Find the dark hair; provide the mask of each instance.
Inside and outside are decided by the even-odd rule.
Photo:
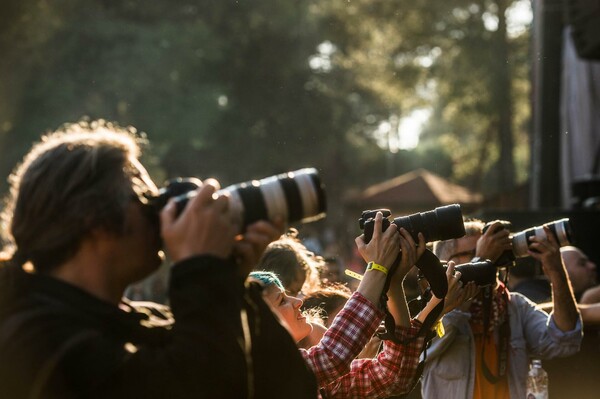
[[[134,187],[137,170],[130,162],[140,157],[140,143],[144,142],[143,137],[136,137],[134,128],[125,128],[100,120],[65,125],[55,132],[45,135],[30,151],[9,177],[10,190],[2,217],[5,232],[11,234],[4,239],[12,245],[12,263],[22,265],[30,260],[38,272],[47,272],[66,261],[75,254],[82,240],[92,229],[100,227],[116,232],[122,232],[125,210],[133,194],[142,189]]]

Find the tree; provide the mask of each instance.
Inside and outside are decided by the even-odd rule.
[[[515,141],[521,145],[527,137],[526,123],[528,104],[528,69],[527,32],[515,37],[508,35],[506,15],[508,8],[518,2],[507,0],[493,0],[434,2],[424,0],[413,2],[402,0],[379,2],[359,0],[351,3],[323,2],[319,11],[333,21],[332,41],[340,48],[336,63],[358,76],[357,81],[388,105],[388,115],[405,115],[415,108],[429,106],[433,108],[432,118],[422,137],[425,142],[432,141],[446,150],[455,164],[450,177],[475,189],[489,192],[510,189],[515,183]],[[519,166],[523,166],[528,154],[519,151]],[[518,115],[514,115],[513,109],[519,109]],[[524,168],[517,175],[522,178]]]

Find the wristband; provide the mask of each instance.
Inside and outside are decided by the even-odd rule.
[[[377,270],[383,272],[387,277],[388,273],[388,269],[385,267],[374,262],[369,262],[366,269],[367,271],[370,270]]]

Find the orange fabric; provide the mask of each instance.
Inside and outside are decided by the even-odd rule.
[[[495,384],[490,382],[483,373],[482,368],[482,358],[481,354],[484,353],[486,365],[493,375],[498,376],[498,348],[495,342],[492,334],[486,334],[485,339],[481,331],[476,331],[477,327],[472,325],[473,331],[475,335],[475,348],[476,354],[475,375],[473,399],[510,399],[507,375],[505,375]],[[482,326],[479,324],[479,330],[482,330]]]

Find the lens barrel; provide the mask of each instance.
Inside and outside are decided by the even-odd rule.
[[[278,216],[288,223],[304,223],[320,219],[326,215],[326,197],[324,187],[315,168],[302,169],[264,178],[231,185],[218,191],[219,195],[228,195],[229,201],[229,208],[234,222],[240,226],[242,231],[249,225],[259,220],[265,220],[274,221]],[[169,198],[175,197],[178,214],[183,210],[189,199],[196,195],[195,189],[199,186],[200,180],[192,178],[187,179],[179,178],[170,182],[166,187],[161,189],[158,197],[150,200],[157,212],[165,205]]]
[[[461,273],[460,281],[464,284],[466,284],[471,281],[475,282],[476,285],[481,287],[490,285],[495,283],[496,279],[497,269],[488,259],[486,261],[467,263],[455,266],[455,271],[460,271]]]
[[[277,217],[281,217],[288,223],[304,223],[320,219],[326,215],[326,199],[324,187],[315,168],[306,168],[265,178],[232,185],[219,191],[220,194],[229,193],[230,203],[230,208],[237,222],[242,226],[246,226],[259,220],[273,220]]]
[[[375,216],[377,212],[382,212],[384,218],[382,222],[383,232],[392,223],[407,230],[415,241],[418,242],[418,232],[423,233],[426,242],[463,237],[465,234],[462,212],[459,204],[453,204],[436,208],[434,210],[398,217],[390,222],[387,218],[392,214],[388,209],[370,210],[363,211],[359,223],[359,227],[364,230],[365,242],[369,242],[372,237]]]
[[[461,237],[465,235],[464,223],[460,205],[453,204],[436,208],[433,210],[396,218],[392,223],[396,224],[398,228],[403,227],[410,233],[414,240],[418,242],[418,232],[424,233],[426,243],[439,240],[444,240]]]
[[[515,257],[520,258],[529,256],[528,252],[530,243],[529,239],[533,236],[540,238],[540,239],[545,238],[544,226],[548,226],[561,247],[573,244],[573,235],[568,217],[559,220],[553,221],[540,226],[536,226],[515,234],[511,237],[512,243],[512,249]]]

